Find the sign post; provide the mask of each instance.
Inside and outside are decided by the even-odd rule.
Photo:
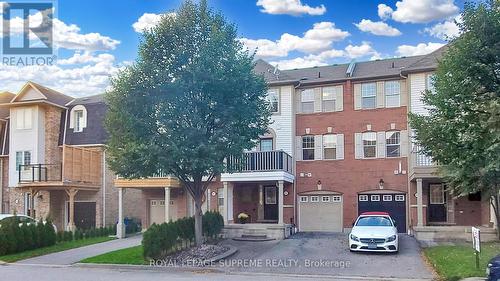
[[[480,246],[480,229],[475,227],[472,227],[472,238],[473,248],[475,252],[476,268],[477,269],[479,269],[479,262]]]

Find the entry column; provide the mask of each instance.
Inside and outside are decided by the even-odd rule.
[[[76,229],[76,227],[74,221],[74,205],[75,197],[78,191],[77,189],[72,188],[68,190],[66,190],[67,195],[68,193],[69,201],[69,221],[67,226],[67,230],[70,231],[75,231]]]
[[[232,183],[228,182],[223,182],[223,192],[224,208],[224,212],[223,216],[224,218],[224,222],[226,225],[233,222],[233,187]]]
[[[284,188],[284,181],[278,181],[278,224],[280,224],[280,225],[284,223],[284,194],[283,196]]]
[[[123,195],[124,191],[123,188],[118,188],[119,193],[118,194],[118,201],[119,199],[118,206],[118,217],[117,230],[116,237],[120,239],[123,238],[125,238],[126,234],[125,225],[124,226],[123,207]]]
[[[169,222],[170,220],[170,194],[171,188],[169,187],[165,187],[165,199],[164,197],[165,203],[165,222]]]
[[[416,180],[417,186],[417,226],[421,227],[422,225],[423,227],[423,193],[422,180],[421,178],[417,178]]]

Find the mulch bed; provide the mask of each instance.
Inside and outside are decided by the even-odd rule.
[[[229,250],[229,247],[219,245],[203,244],[202,245],[183,250],[175,253],[166,257],[166,259],[177,264],[183,264],[190,263],[195,260],[200,262],[211,259]]]

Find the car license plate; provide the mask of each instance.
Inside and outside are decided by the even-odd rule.
[[[377,244],[373,243],[369,243],[371,244],[368,244],[368,248],[371,249],[377,249]]]

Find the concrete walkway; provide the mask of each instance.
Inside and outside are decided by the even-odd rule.
[[[124,239],[118,239],[77,248],[55,253],[49,254],[42,256],[27,259],[17,262],[20,264],[34,264],[57,265],[71,265],[83,259],[103,254],[108,252],[140,245],[142,240],[142,235],[135,236]]]

